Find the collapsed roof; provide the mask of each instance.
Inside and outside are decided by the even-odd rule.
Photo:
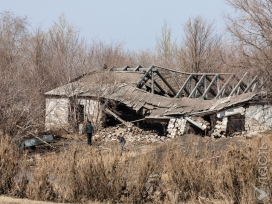
[[[143,68],[139,66],[135,68],[126,67],[94,72],[80,76],[69,83],[45,93],[46,96],[55,96],[70,97],[74,96],[81,97],[106,98],[117,101],[124,104],[128,107],[133,109],[137,112],[142,108],[150,109],[149,118],[163,118],[172,116],[187,115],[199,115],[208,114],[251,100],[258,95],[255,91],[263,89],[264,84],[259,81],[257,76],[251,78],[247,72],[240,78],[234,74],[224,73],[186,73],[153,65],[148,68]]]

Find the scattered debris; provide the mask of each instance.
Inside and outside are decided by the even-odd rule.
[[[45,143],[51,146],[52,148],[53,146],[46,142],[53,141],[53,136],[51,135],[43,135],[43,136],[39,138],[40,137],[36,137],[31,139],[25,140],[25,141],[21,143],[20,148],[22,149],[35,146],[40,145]]]
[[[126,131],[127,139],[132,141],[146,138],[155,141],[158,135],[141,135],[137,134],[132,136],[130,133],[135,129],[133,125],[140,127],[145,123],[154,124],[159,124],[163,126],[164,138],[174,138],[182,135],[192,130],[204,136],[219,137],[223,137],[238,134],[235,132],[244,132],[244,135],[253,135],[266,130],[272,129],[272,106],[269,102],[269,93],[264,92],[264,84],[259,81],[255,76],[253,80],[246,73],[240,78],[232,73],[187,73],[158,66],[153,65],[147,69],[140,66],[133,68],[128,67],[111,69],[106,72],[94,72],[73,80],[69,83],[45,93],[46,97],[46,107],[45,126],[47,130],[59,127],[78,131],[82,129],[84,121],[90,118],[97,124],[102,123],[105,118],[111,120],[105,127],[120,124],[126,125]],[[105,136],[102,131],[100,136],[108,141],[113,137],[115,133],[109,133]],[[112,107],[108,106],[106,109],[103,105],[105,101],[116,104]],[[108,80],[100,84],[101,80],[106,74]],[[243,116],[239,118],[231,117],[237,115]],[[74,121],[71,121],[71,115],[74,115]],[[169,75],[173,79],[169,81]],[[113,110],[119,107],[118,111]],[[234,123],[239,124],[240,128]],[[103,111],[105,115],[101,116]],[[239,119],[240,123],[236,123]],[[181,83],[174,83],[177,81]]]
[[[132,123],[128,122],[127,122],[123,120],[117,115],[115,113],[111,111],[107,108],[106,107],[105,111],[116,118],[116,119],[129,128],[130,128],[134,125]]]
[[[103,142],[116,141],[117,136],[123,136],[130,143],[140,142],[155,143],[159,143],[167,141],[168,141],[172,138],[170,138],[166,136],[160,136],[155,132],[149,131],[145,131],[135,126],[133,126],[130,131],[128,128],[124,128],[120,126],[114,126],[110,127],[104,128],[98,131],[92,138],[96,141]]]
[[[167,136],[171,138],[175,138],[175,137],[183,135],[186,131],[186,120],[181,118],[182,119],[170,119],[167,129],[168,134]]]
[[[227,128],[228,119],[229,118],[225,117],[222,120],[222,121],[217,120],[216,123],[216,125],[215,125],[213,133],[212,132],[211,137],[215,138],[218,137],[224,137],[226,136],[226,132]]]

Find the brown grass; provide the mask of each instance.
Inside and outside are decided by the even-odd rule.
[[[18,197],[39,200],[72,203],[81,203],[91,201],[115,203],[177,203],[210,203],[253,203],[255,199],[252,184],[258,184],[258,152],[260,145],[264,142],[271,146],[271,135],[266,135],[248,140],[244,139],[238,142],[231,142],[219,148],[211,148],[216,142],[206,139],[194,137],[195,139],[182,144],[180,139],[161,145],[154,146],[143,151],[139,148],[131,149],[120,154],[119,148],[111,145],[109,150],[104,150],[75,143],[60,153],[48,153],[44,155],[30,155],[26,152],[20,152],[14,149],[10,139],[1,137],[0,157],[1,161],[0,171],[2,177],[0,185],[1,194],[6,194]],[[272,171],[270,163],[267,170]],[[272,153],[268,152],[269,159]]]

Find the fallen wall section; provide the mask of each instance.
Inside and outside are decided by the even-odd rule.
[[[256,135],[261,132],[263,132],[272,128],[272,105],[250,105],[247,109],[246,107],[245,116],[245,130],[247,131],[247,135],[250,136]]]
[[[166,135],[171,138],[175,138],[175,137],[183,135],[186,131],[186,123],[187,121],[188,120],[180,118],[182,119],[170,119],[169,122],[167,129],[168,134]]]
[[[65,98],[47,98],[46,101],[46,106],[45,125],[45,131],[59,128],[63,127],[61,128],[67,129],[68,127],[69,107],[69,99]]]

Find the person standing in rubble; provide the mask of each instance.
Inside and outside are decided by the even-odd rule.
[[[87,135],[87,141],[88,145],[92,145],[92,139],[93,127],[90,121],[88,121],[85,127],[85,132]]]
[[[125,138],[122,136],[118,136],[117,139],[119,140],[121,151],[125,150],[125,147],[124,146],[126,142]]]

